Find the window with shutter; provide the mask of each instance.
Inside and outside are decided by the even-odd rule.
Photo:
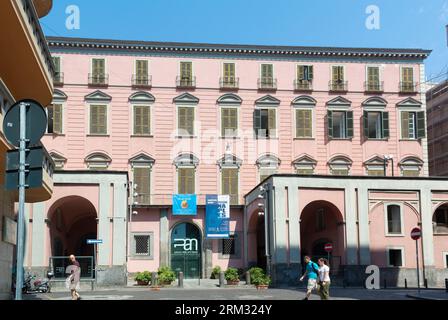
[[[193,168],[179,168],[178,171],[178,193],[181,194],[194,194],[195,192],[195,169]]]
[[[414,112],[403,111],[401,114],[401,121],[402,139],[417,139],[419,132],[424,136],[426,128],[424,128],[425,122],[424,117],[424,113],[419,115],[419,112]],[[418,123],[420,120],[420,126]],[[422,118],[423,115],[423,120]]]
[[[92,82],[95,84],[104,84],[105,82],[105,60],[103,59],[92,59]]]
[[[194,134],[194,107],[178,107],[178,123],[179,135],[193,136]]]
[[[224,79],[224,84],[227,85],[234,85],[235,83],[235,64],[233,63],[225,63],[223,64],[224,72],[223,71]]]
[[[232,137],[236,136],[238,128],[238,109],[236,108],[222,108],[221,111],[221,120],[222,136],[225,137]]]
[[[312,136],[312,110],[308,109],[297,109],[296,112],[296,138],[311,138]]]
[[[425,116],[425,112],[423,111],[416,113],[417,117],[417,139],[422,139],[426,137],[426,129]]]
[[[235,205],[239,204],[238,193],[238,175],[239,169],[235,168],[223,168],[221,173],[222,175],[222,194],[231,196],[230,197],[230,204]]]
[[[343,91],[345,90],[344,77],[344,67],[342,66],[332,66],[332,75],[331,90],[336,91]]]
[[[184,86],[191,86],[192,84],[193,75],[192,72],[192,62],[182,62],[180,63],[181,79],[181,85]]]
[[[276,109],[268,109],[268,136],[271,137],[277,137],[276,122]]]
[[[60,84],[64,81],[62,79],[61,68],[61,58],[59,57],[53,57],[53,62],[55,69],[55,71],[54,80],[56,84]]]
[[[105,105],[91,105],[90,108],[90,134],[105,135],[107,134],[107,106]]]
[[[148,61],[146,60],[137,60],[136,63],[136,84],[139,85],[147,85],[148,83]]]
[[[137,105],[135,106],[134,107],[134,134],[137,135],[150,135],[150,106],[145,106]]]
[[[367,76],[367,87],[368,91],[380,91],[380,84],[379,71],[379,67],[368,67],[367,70],[368,75]]]
[[[262,64],[261,67],[261,82],[262,86],[271,87],[273,86],[273,65],[271,64]]]
[[[134,184],[137,185],[136,190],[136,191],[138,195],[136,199],[136,200],[139,204],[150,204],[150,176],[151,168],[149,167],[135,167],[134,169],[133,167],[134,177]]]
[[[62,119],[63,113],[63,108],[61,104],[56,104],[52,106],[53,114],[53,133],[60,134],[62,134],[62,130],[63,118]]]

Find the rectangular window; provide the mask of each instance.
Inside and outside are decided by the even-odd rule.
[[[150,135],[150,128],[151,130],[150,121],[151,117],[150,116],[150,106],[136,105],[134,107],[134,135]]]
[[[387,214],[388,230],[388,234],[400,234],[402,233],[401,226],[401,210],[400,206],[396,205],[389,205],[387,208]]]
[[[326,229],[325,218],[325,211],[322,209],[318,209],[316,212],[316,232],[320,232],[325,230]]]
[[[254,129],[256,137],[260,138],[261,137],[277,137],[276,131],[277,133],[276,126],[276,109],[256,109],[254,112]]]
[[[296,138],[311,138],[312,136],[312,110],[310,109],[297,109],[296,112]]]
[[[133,245],[133,255],[138,256],[151,256],[151,235],[147,234],[134,234],[133,237],[134,242]]]
[[[328,133],[330,138],[339,139],[348,139],[353,137],[353,111],[328,111],[327,117],[328,119]]]
[[[304,81],[302,82],[312,81],[313,79],[313,66],[311,65],[300,65],[298,66],[297,67],[297,80],[300,82]]]
[[[106,83],[105,70],[105,59],[94,59],[96,58],[92,59],[92,83],[95,84],[104,84]]]
[[[311,169],[297,169],[296,172],[298,175],[312,175],[314,174],[314,170],[310,168]]]
[[[238,109],[236,108],[222,108],[221,111],[221,119],[222,137],[233,137],[237,136],[238,126]]]
[[[424,111],[418,112],[414,112],[403,111],[401,114],[401,123],[402,139],[421,139],[426,137],[426,128],[425,113]]]
[[[399,267],[403,266],[402,255],[402,249],[389,249],[388,254],[389,262],[389,266],[398,267]]]
[[[54,104],[47,107],[48,118],[48,122],[47,133],[62,134],[62,104]]]
[[[148,83],[148,76],[149,72],[148,67],[148,61],[146,60],[136,60],[136,77],[135,81],[137,85],[147,85]]]
[[[413,68],[411,67],[403,67],[401,70],[401,80],[402,82],[401,91],[406,92],[413,92],[414,90],[414,83]]]
[[[420,175],[420,170],[416,169],[418,170],[408,169],[403,169],[402,172],[402,176],[405,177],[419,177]]]
[[[368,177],[369,176],[385,176],[385,174],[384,167],[380,168],[381,167],[369,167],[367,170]]]
[[[178,193],[181,194],[194,194],[195,192],[195,169],[193,168],[179,168],[178,171]]]
[[[150,204],[150,179],[151,167],[133,167],[134,179],[134,184],[137,186],[135,190],[138,195],[135,200],[140,204]]]
[[[232,235],[227,239],[222,239],[221,242],[221,249],[222,255],[235,255],[236,253],[236,240],[234,235]]]
[[[188,86],[190,86],[192,83],[193,76],[192,69],[192,62],[180,62],[180,75],[181,85]]]
[[[342,169],[332,169],[331,171],[332,175],[343,176],[347,176],[349,175],[349,171],[348,167],[347,169],[343,168],[345,169],[340,168]]]
[[[369,139],[378,139],[389,138],[389,116],[388,112],[370,112],[364,111],[363,117],[364,125],[364,136]]]
[[[63,81],[63,79],[61,71],[61,58],[59,57],[52,57],[55,70],[54,80],[56,84],[61,84]]]
[[[90,134],[105,135],[107,134],[107,106],[105,105],[91,105],[90,108]]]
[[[178,107],[178,125],[179,135],[182,136],[193,136],[194,134],[194,111],[195,111],[194,107]]]
[[[230,195],[230,204],[234,205],[238,205],[239,204],[238,187],[238,180],[239,170],[236,168],[223,168],[221,173],[222,175],[222,194],[226,195]]]
[[[228,86],[235,85],[235,63],[224,63],[223,66],[223,83]]]
[[[330,89],[333,91],[344,91],[346,90],[345,86],[344,75],[344,67],[342,66],[332,66],[332,78],[331,85]]]
[[[370,91],[381,91],[380,80],[379,67],[367,67],[367,90]]]
[[[271,64],[262,64],[261,67],[261,88],[269,88],[274,87],[273,69],[273,65]]]

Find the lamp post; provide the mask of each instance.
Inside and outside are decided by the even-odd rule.
[[[384,155],[384,176],[387,176],[387,165],[390,160],[392,164],[392,176],[394,176],[394,163],[393,156],[391,155]]]

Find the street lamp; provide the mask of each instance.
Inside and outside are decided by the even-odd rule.
[[[392,163],[392,176],[394,176],[394,164],[393,155],[384,155],[384,175],[387,176],[387,165],[390,160]]]

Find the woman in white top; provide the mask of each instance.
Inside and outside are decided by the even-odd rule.
[[[330,277],[329,274],[330,270],[328,260],[324,258],[320,258],[318,261],[319,267],[319,289],[318,291],[321,298],[321,300],[328,300],[329,298]]]

